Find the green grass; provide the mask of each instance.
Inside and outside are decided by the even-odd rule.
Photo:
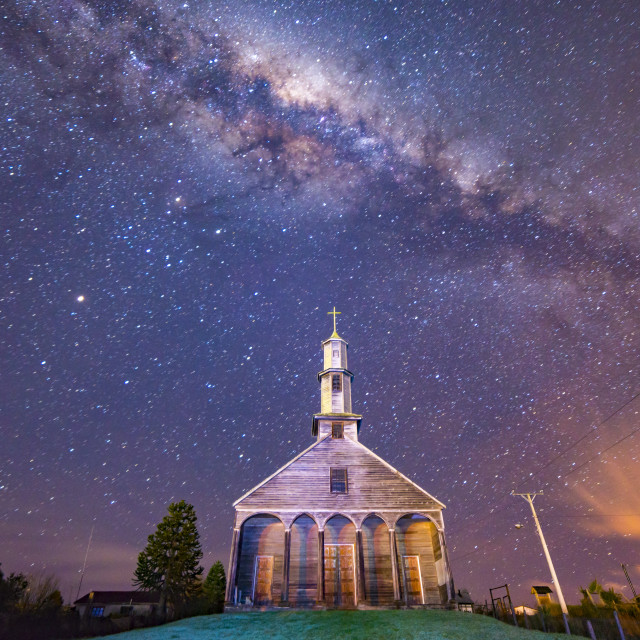
[[[563,636],[518,629],[485,616],[452,611],[432,610],[382,610],[378,611],[296,611],[233,613],[214,616],[205,616],[182,620],[159,627],[131,631],[107,637],[117,640],[329,640],[344,638],[355,640],[532,640],[537,638],[549,640],[560,640]]]

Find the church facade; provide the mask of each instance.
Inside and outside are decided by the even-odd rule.
[[[235,518],[229,566],[226,599],[228,605],[352,608],[395,606],[443,606],[455,595],[444,536],[443,504],[379,457],[359,442],[361,416],[352,412],[351,385],[354,377],[347,365],[347,342],[336,333],[334,308],[334,333],[321,344],[324,366],[318,377],[321,389],[321,412],[313,416],[312,433],[316,442],[235,502]]]

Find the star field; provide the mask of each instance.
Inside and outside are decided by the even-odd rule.
[[[3,571],[56,572],[66,599],[74,598],[91,526],[96,526],[83,586],[89,589],[128,588],[138,553],[171,501],[185,499],[196,506],[207,568],[216,559],[228,560],[233,501],[311,443],[311,415],[319,410],[320,341],[331,332],[330,308],[339,308],[339,331],[350,343],[354,411],[363,414],[361,441],[448,506],[444,516],[455,583],[483,601],[490,587],[508,582],[517,602],[530,603],[529,586],[551,581],[526,503],[509,495],[511,489],[546,491],[535,501],[567,601],[578,601],[577,589],[594,578],[631,596],[619,563],[640,583],[639,436],[615,443],[638,428],[640,377],[640,193],[638,189],[640,9],[635,2],[354,1],[154,2],[145,0],[41,2],[13,0],[0,11],[0,193],[2,241],[0,416],[0,530]]]

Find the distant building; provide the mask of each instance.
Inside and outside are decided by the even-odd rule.
[[[519,605],[521,606],[517,606],[514,608],[516,615],[521,615],[525,614],[530,616],[538,614],[538,610],[531,607],[529,607],[525,605]]]
[[[472,613],[473,611],[474,602],[470,596],[468,589],[459,589],[454,597],[454,601],[456,604],[458,610]]]
[[[359,442],[361,416],[352,412],[351,387],[353,376],[347,365],[347,342],[336,333],[334,320],[334,333],[322,343],[323,369],[318,375],[321,392],[321,411],[313,416],[312,435],[316,442],[235,502],[235,518],[228,576],[226,600],[229,605],[280,606],[372,607],[399,604],[414,606],[441,606],[451,600],[454,594],[444,535],[443,504]]]
[[[74,602],[76,609],[81,617],[87,616],[94,617],[108,617],[113,614],[145,616],[156,612],[160,599],[160,592],[132,591],[92,591]]]
[[[551,604],[553,602],[551,596],[553,592],[548,586],[532,586],[531,593],[535,596],[538,606]]]

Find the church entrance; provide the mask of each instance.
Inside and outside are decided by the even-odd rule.
[[[422,592],[422,585],[419,561],[419,556],[402,556],[402,562],[404,582],[405,599],[407,605],[413,605],[424,604]]]
[[[257,605],[268,605],[272,603],[273,557],[274,556],[256,556],[254,587],[254,597],[253,602]]]
[[[325,595],[327,607],[355,607],[356,601],[355,595],[354,550],[353,544],[335,544],[333,545],[325,545],[324,550],[325,578]]]

